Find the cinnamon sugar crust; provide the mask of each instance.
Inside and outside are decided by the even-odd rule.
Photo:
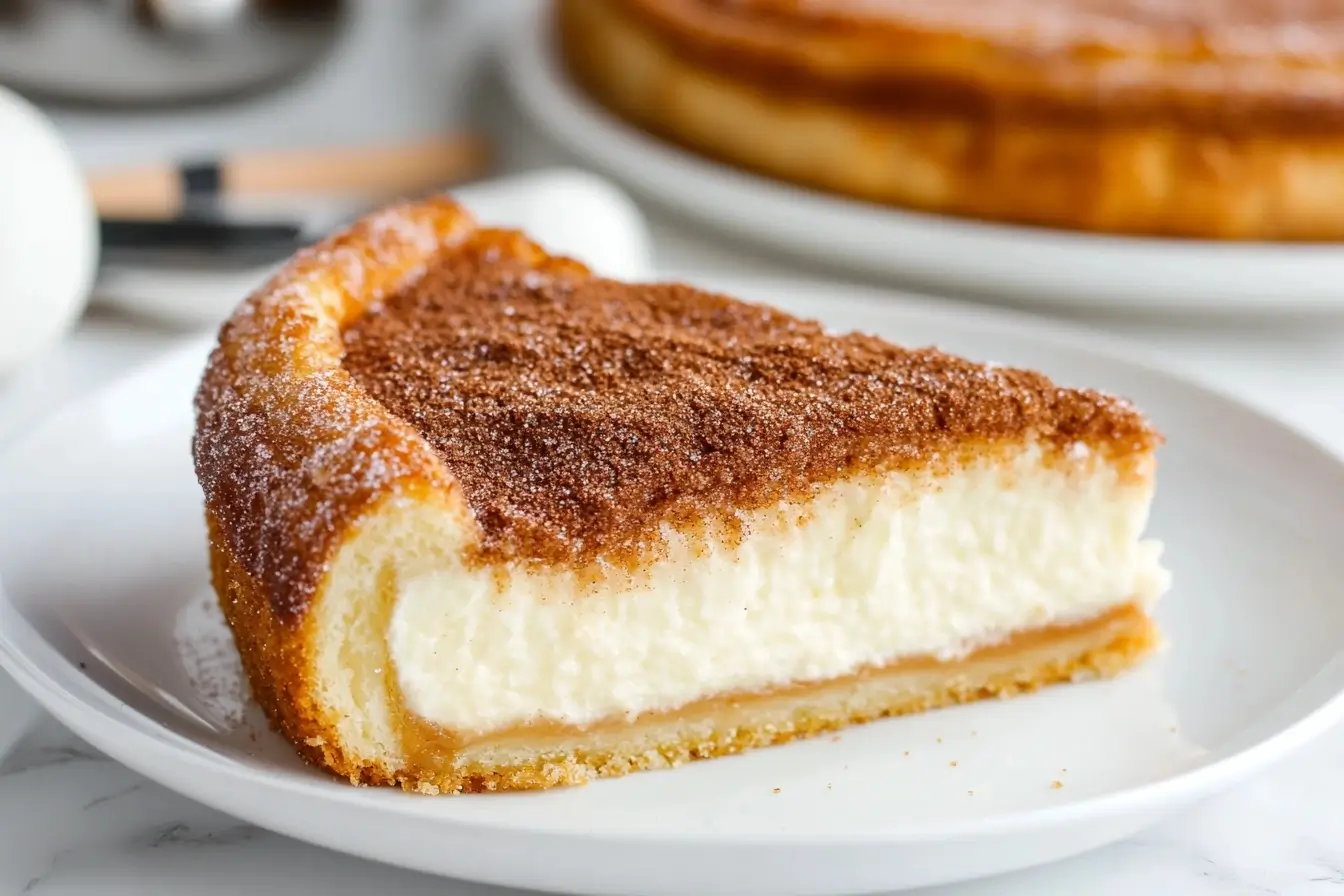
[[[675,283],[630,285],[571,270],[543,275],[521,260],[470,250],[445,257],[414,283],[379,304],[344,330],[344,366],[369,396],[418,429],[459,483],[481,531],[484,558],[579,564],[630,555],[656,541],[661,524],[684,527],[806,495],[812,487],[862,472],[946,462],[963,449],[1039,437],[1061,448],[1081,441],[1111,455],[1150,452],[1157,434],[1129,404],[1093,391],[1058,388],[1037,372],[976,364],[932,349],[908,350],[862,334],[828,335],[818,323]]]
[[[219,524],[213,531],[269,601],[276,615],[291,624],[304,612],[346,528],[379,499],[408,488],[445,489],[451,484],[447,472],[414,430],[356,387],[341,365],[340,328],[374,302],[418,276],[433,257],[476,237],[475,221],[453,201],[443,198],[389,208],[303,251],[239,307],[222,328],[195,397],[196,424],[192,446],[196,475],[203,489],[207,511]],[[547,264],[541,250],[521,238],[498,241],[512,251]]]
[[[414,495],[466,502],[486,557],[575,564],[641,547],[661,524],[760,506],[866,468],[954,462],[958,451],[997,450],[1035,436],[1061,448],[1080,441],[1124,470],[1131,460],[1139,476],[1160,436],[1128,402],[1095,392],[1058,388],[1039,373],[970,363],[931,349],[905,350],[865,335],[829,336],[813,322],[676,284],[634,286],[596,278],[577,261],[550,256],[519,233],[479,229],[466,211],[446,197],[389,208],[304,251],[242,305],[223,327],[196,395],[195,467],[217,535],[283,621],[302,617],[341,541],[376,502]]]

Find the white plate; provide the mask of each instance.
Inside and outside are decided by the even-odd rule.
[[[833,894],[871,892],[963,879],[1046,862],[1117,840],[1281,757],[1344,715],[1344,603],[1338,592],[1344,577],[1344,465],[1327,451],[1253,410],[1145,365],[1119,359],[1092,336],[1036,321],[832,285],[757,280],[717,286],[823,318],[838,328],[860,328],[915,344],[935,343],[972,356],[1039,367],[1066,382],[1093,384],[1132,396],[1168,434],[1152,530],[1166,541],[1176,586],[1158,612],[1172,646],[1144,668],[1117,681],[1053,689],[1037,695],[883,722],[803,743],[558,792],[435,799],[347,786],[306,768],[242,704],[237,661],[208,592],[200,495],[189,461],[190,400],[206,346],[193,344],[34,429],[0,461],[0,661],[47,709],[96,746],[152,779],[243,819],[314,843],[421,870],[499,884],[597,894]]]
[[[526,112],[566,146],[661,203],[740,236],[831,265],[954,294],[1054,309],[1224,313],[1344,313],[1344,245],[1258,244],[1114,237],[980,222],[893,209],[813,191],[742,171],[681,149],[621,121],[577,91],[559,66],[547,13],[538,5],[506,38],[502,55],[507,81]]]

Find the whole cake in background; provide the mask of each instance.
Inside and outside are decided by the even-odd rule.
[[[438,793],[550,787],[739,752],[874,719],[1123,671],[1158,643],[1149,611],[1168,586],[1158,543],[1144,539],[1161,435],[1131,404],[1098,391],[1060,387],[1033,371],[975,364],[930,348],[908,350],[864,334],[831,335],[815,322],[679,284],[606,280],[512,232],[483,229],[455,202],[443,197],[381,210],[299,255],[225,323],[197,394],[194,459],[205,500],[213,583],[258,703],[304,758],[350,781]]]
[[[557,25],[563,60],[577,82],[599,102],[651,132],[724,161],[800,184],[907,208],[983,219],[1103,232],[1220,239],[1326,241],[1344,239],[1344,3],[1334,0],[711,0],[557,0]]]

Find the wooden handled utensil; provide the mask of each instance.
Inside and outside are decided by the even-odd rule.
[[[471,134],[450,134],[403,144],[376,146],[309,148],[257,152],[223,158],[91,172],[87,180],[98,215],[108,218],[158,219],[175,217],[199,205],[209,205],[224,197],[295,193],[342,193],[377,198],[417,193],[480,176],[488,167],[490,153],[485,138]]]

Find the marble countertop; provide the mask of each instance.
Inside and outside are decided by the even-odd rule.
[[[97,754],[44,715],[0,674],[0,894],[55,894],[368,893],[505,894],[503,890],[437,879],[327,852],[240,822],[183,798]],[[428,131],[465,118],[484,121],[502,139],[508,168],[524,168],[567,160],[514,115],[483,59],[484,37],[514,0],[490,4],[452,4],[452,15],[437,2],[365,5],[349,46],[310,78],[271,96],[179,117],[160,114],[113,120],[94,113],[59,112],[56,118],[89,163],[117,162],[205,148],[276,144],[310,138],[315,131],[333,137]],[[1315,894],[1344,887],[1344,734],[1341,728],[1270,771],[1131,840],[1054,866],[979,883],[932,890],[946,896],[1089,894]],[[1134,340],[1177,367],[1278,413],[1344,449],[1344,324],[1307,326],[1110,320],[1089,322]],[[143,321],[96,309],[63,346],[7,382],[0,382],[0,443],[52,408],[172,345],[183,334]],[[649,208],[660,272],[678,275],[788,268],[788,262],[698,234],[694,228]],[[343,114],[332,119],[330,97],[343,97]]]

